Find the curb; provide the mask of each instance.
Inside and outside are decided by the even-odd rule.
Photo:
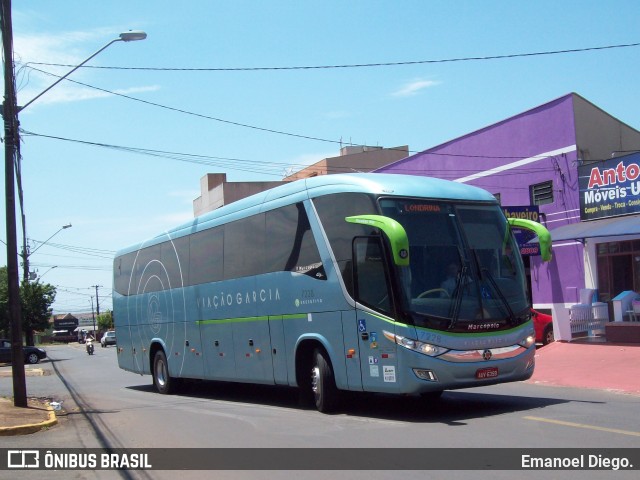
[[[47,406],[48,414],[48,420],[39,423],[8,427],[0,427],[0,436],[14,436],[34,433],[57,424],[58,421],[52,406]]]

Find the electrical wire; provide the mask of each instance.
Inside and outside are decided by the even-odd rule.
[[[81,68],[118,70],[157,71],[218,72],[259,71],[279,71],[302,70],[337,69],[384,67],[463,62],[499,60],[528,57],[568,54],[624,48],[638,47],[640,43],[630,43],[622,44],[560,50],[498,55],[464,57],[444,59],[437,59],[410,61],[402,61],[367,63],[323,65],[291,66],[236,67],[181,68],[167,67],[132,67],[85,65]],[[76,67],[76,65],[39,62],[28,62],[23,65],[27,66],[34,65],[64,67]]]
[[[93,86],[88,84],[67,78],[65,80],[79,85],[116,96],[141,103],[147,105],[152,106],[174,112],[235,126],[264,132],[309,140],[317,141],[326,143],[354,145],[356,144],[348,144],[340,140],[335,140],[288,132],[278,130],[229,120],[198,113],[145,100],[128,95]],[[30,66],[30,68],[44,74],[59,78],[63,77]]]
[[[270,167],[277,168],[308,168],[309,165],[274,162],[224,157],[210,156],[199,154],[183,153],[126,146],[122,146],[42,134],[23,130],[23,135],[56,140],[116,150],[125,152],[164,158],[178,161],[254,172],[259,171],[269,174],[265,169]],[[460,158],[482,160],[520,160],[524,158],[536,158],[536,156],[524,155],[490,155],[438,152],[421,152],[426,156]],[[457,168],[455,172],[443,167],[442,169],[429,169],[430,174],[436,174],[445,178],[459,178],[461,174],[477,172],[477,168],[462,169]],[[507,171],[496,174],[496,176],[502,176],[526,174],[538,172],[539,168],[532,167],[528,168],[521,168],[516,171]],[[329,173],[351,172],[367,169],[363,167],[351,165],[342,167],[329,167]],[[424,173],[424,169],[407,168],[401,169],[402,173]],[[539,155],[540,159],[553,158],[546,155]],[[230,163],[221,163],[217,161],[225,161]],[[215,161],[207,161],[211,158]]]

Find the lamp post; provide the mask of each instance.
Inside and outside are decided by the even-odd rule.
[[[72,227],[71,223],[63,226],[52,235],[46,240],[38,245],[33,251],[29,252],[26,243],[23,247],[23,251],[22,255],[23,261],[23,281],[29,281],[29,257],[35,253],[39,249],[43,246],[61,231]]]
[[[49,272],[54,269],[58,267],[57,265],[50,267],[49,269],[45,271],[42,275],[38,276],[38,280],[36,281],[39,281]]]
[[[127,42],[146,39],[147,34],[140,31],[124,33],[107,44],[59,79],[38,95],[21,107],[17,106],[13,57],[13,41],[11,7],[11,0],[1,0],[2,34],[4,70],[5,96],[2,113],[4,121],[6,222],[7,240],[8,300],[7,310],[11,327],[12,358],[14,403],[16,407],[27,407],[27,398],[22,341],[21,306],[20,306],[16,214],[15,189],[15,163],[17,159],[17,148],[19,144],[18,113],[23,110],[60,82],[112,44],[121,41]]]
[[[21,107],[18,107],[18,111],[22,111],[39,98],[67,77],[114,43],[121,41],[126,42],[137,41],[146,39],[147,35],[144,31],[130,31],[129,32],[121,33],[118,38],[111,41],[98,50],[93,54],[57,80],[43,91]]]

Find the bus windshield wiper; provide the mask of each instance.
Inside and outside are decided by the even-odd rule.
[[[463,286],[463,281],[468,278],[467,271],[468,271],[468,267],[466,263],[463,263],[462,267],[457,279],[455,288],[454,290],[456,293],[455,301],[453,311],[451,315],[451,320],[448,326],[448,330],[454,328],[458,320],[462,299],[464,287]]]
[[[493,290],[507,310],[511,323],[515,323],[516,317],[512,310],[508,300],[505,297],[497,283],[495,279],[487,267],[482,266],[478,257],[478,253],[475,249],[471,249],[476,259],[476,263],[478,264],[478,271],[480,272],[481,278],[486,278],[489,282],[493,288]]]

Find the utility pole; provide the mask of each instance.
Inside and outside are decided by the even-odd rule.
[[[95,288],[96,294],[96,315],[98,316],[100,315],[99,304],[98,289],[103,286],[97,285],[92,286]]]
[[[24,368],[24,360],[22,342],[22,331],[17,240],[15,189],[15,162],[18,161],[17,154],[17,148],[19,144],[18,121],[18,111],[15,87],[15,82],[13,58],[13,42],[11,8],[11,0],[1,0],[1,20],[4,66],[5,95],[2,114],[4,120],[5,170],[6,229],[7,243],[8,299],[7,309],[10,323],[12,350],[11,350],[14,403],[16,407],[27,407],[26,378]]]
[[[94,312],[93,303],[93,296],[91,296],[91,307],[93,322],[93,333],[94,339],[97,339],[96,326],[96,317]]]
[[[5,164],[5,190],[7,247],[8,297],[7,313],[11,327],[13,385],[14,391],[14,405],[18,407],[27,407],[26,383],[22,342],[22,326],[20,296],[16,217],[15,168],[19,161],[19,130],[18,113],[31,104],[86,63],[115,42],[127,42],[145,40],[148,35],[142,31],[132,31],[121,33],[119,37],[111,41],[57,80],[42,92],[20,107],[17,106],[13,54],[13,40],[11,6],[11,0],[0,0],[0,24],[3,48],[5,95],[2,111],[4,122]],[[28,258],[27,248],[22,253]],[[25,269],[28,277],[28,264]]]

